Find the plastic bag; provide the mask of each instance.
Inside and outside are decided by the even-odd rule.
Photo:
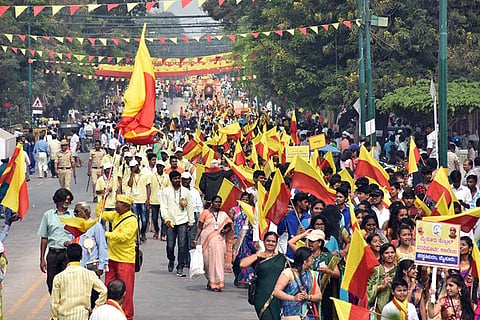
[[[189,251],[190,255],[190,262],[189,275],[190,279],[192,279],[196,277],[205,273],[204,268],[203,255],[202,250],[202,246],[197,244],[196,248]]]

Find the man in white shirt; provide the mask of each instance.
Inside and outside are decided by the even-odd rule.
[[[70,149],[74,158],[75,164],[77,167],[81,167],[82,166],[82,162],[79,156],[80,144],[80,139],[78,135],[77,134],[77,130],[72,130],[72,137],[70,141]]]
[[[89,319],[90,320],[126,320],[125,314],[121,306],[123,302],[125,294],[126,287],[124,281],[120,279],[116,279],[109,282],[107,286],[107,300],[105,304],[101,306],[94,309]]]
[[[171,185],[164,189],[161,196],[161,214],[167,226],[167,244],[166,248],[168,261],[168,271],[172,272],[174,267],[175,259],[175,244],[178,243],[178,252],[177,277],[185,277],[183,270],[188,252],[188,229],[192,228],[195,222],[193,207],[193,203],[190,192],[187,188],[181,186],[181,175],[178,171],[174,170],[169,173]]]
[[[379,189],[375,189],[369,193],[372,199],[372,209],[375,213],[377,217],[380,229],[383,229],[383,225],[389,220],[390,214],[389,210],[384,206],[383,202],[384,192]]]
[[[451,188],[459,202],[462,206],[463,208],[467,209],[471,208],[469,204],[472,198],[468,188],[465,186],[461,185],[462,178],[461,174],[459,170],[455,170],[450,173],[450,178],[452,182]]]
[[[192,178],[191,174],[188,172],[183,172],[181,175],[181,182],[183,187],[187,188],[190,192],[195,220],[195,224],[188,232],[188,239],[189,249],[194,248],[193,242],[196,231],[199,218],[200,214],[203,210],[203,203],[199,192],[196,188],[191,186]],[[190,264],[189,263],[189,255],[187,255],[186,263]]]

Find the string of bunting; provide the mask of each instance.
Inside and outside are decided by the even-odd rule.
[[[39,50],[5,46],[0,46],[5,53],[9,50],[17,55],[22,54],[31,58],[37,56],[41,58],[47,56],[53,59],[68,60],[63,63],[70,62],[74,64],[91,66],[95,63],[133,65],[134,59],[130,57],[97,56],[91,55],[85,55],[70,53],[63,53],[51,51],[46,52]],[[151,58],[155,66],[194,65],[198,64],[202,65],[206,63],[215,63],[228,62],[240,60],[240,58],[245,59],[236,54],[229,52],[215,55],[197,57],[167,58]],[[38,61],[56,63],[62,63],[62,61],[54,60],[49,60],[29,59],[29,64]],[[256,56],[253,54],[249,56],[251,60]],[[84,61],[86,59],[89,61]]]
[[[122,77],[114,77],[94,75],[88,74],[84,74],[72,72],[55,70],[41,69],[40,72],[44,74],[53,74],[64,75],[69,76],[80,77],[87,80],[99,80],[110,81],[123,82],[128,80],[130,78]],[[224,76],[227,81],[233,82],[250,81],[256,79],[257,77],[254,73],[253,75],[231,76]],[[164,79],[161,82],[169,80]]]
[[[128,13],[130,12],[136,7],[140,5],[145,5],[147,14],[156,5],[165,12],[169,10],[172,5],[179,3],[183,9],[184,8],[192,4],[193,0],[167,0],[163,1],[132,2],[122,3],[96,4],[81,4],[59,5],[14,5],[10,6],[6,5],[0,6],[0,18],[8,9],[13,9],[14,18],[17,18],[28,9],[33,14],[34,18],[47,8],[51,11],[51,15],[54,16],[64,8],[68,8],[68,12],[72,17],[81,8],[86,8],[88,13],[92,12],[100,8],[106,8],[108,13],[116,8],[121,7],[125,7]],[[197,5],[200,9],[206,1],[206,0],[198,0]],[[222,6],[225,2],[225,0],[218,0],[219,6]],[[238,4],[243,0],[236,0],[235,3]],[[253,4],[256,0],[252,0]]]
[[[296,33],[301,33],[304,37],[307,33],[307,30],[311,30],[316,34],[322,29],[326,31],[333,29],[337,30],[342,25],[351,30],[353,22],[358,26],[360,25],[360,19],[355,20],[348,20],[312,26],[270,31],[257,31],[245,33],[222,35],[209,35],[190,37],[186,36],[180,37],[155,37],[157,38],[147,37],[144,39],[150,43],[159,42],[166,45],[167,40],[171,43],[177,45],[180,40],[187,44],[190,41],[196,41],[205,40],[210,43],[214,40],[220,41],[224,39],[228,39],[234,43],[238,37],[244,38],[250,36],[256,39],[261,35],[269,37],[271,35],[277,35],[282,37],[286,34],[294,35]],[[114,37],[110,38],[78,37],[54,36],[37,35],[13,34],[4,33],[0,34],[5,37],[11,44],[16,37],[24,43],[28,37],[34,41],[42,40],[49,41],[53,41],[55,40],[60,43],[73,43],[74,40],[83,45],[86,41],[92,45],[90,46],[107,46],[112,44],[118,46],[121,40],[126,43],[131,43],[132,41],[139,42],[141,38],[120,38]]]

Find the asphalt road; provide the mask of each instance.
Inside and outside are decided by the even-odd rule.
[[[144,256],[144,263],[142,271],[136,274],[134,301],[135,307],[135,318],[144,320],[157,319],[257,319],[254,310],[247,302],[246,290],[234,287],[232,274],[226,274],[226,289],[220,293],[206,291],[206,280],[202,277],[191,280],[187,278],[177,278],[174,273],[168,273],[164,242],[152,239],[153,233],[149,233],[147,242],[141,246]],[[52,195],[59,186],[58,180],[50,177],[41,179],[34,175],[28,184],[30,204],[30,209],[23,221],[14,223],[5,244],[9,263],[6,278],[3,284],[3,311],[6,319],[16,320],[49,319],[49,307],[50,299],[45,282],[46,276],[39,270],[39,255],[40,239],[36,233],[43,213],[53,207]],[[87,179],[86,170],[87,153],[81,155],[85,166],[77,169],[77,184],[72,184],[72,191],[74,195],[74,203],[80,201],[92,201],[90,185],[89,192],[85,192]],[[170,107],[170,112],[177,112],[182,100],[176,99]]]

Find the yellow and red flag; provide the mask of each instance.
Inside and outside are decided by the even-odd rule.
[[[233,159],[234,163],[238,165],[245,165],[246,163],[246,158],[242,148],[242,146],[239,140],[236,141]]]
[[[418,172],[418,168],[417,164],[421,157],[418,149],[415,143],[413,136],[411,136],[410,140],[409,153],[408,162],[406,166],[409,175]]]
[[[370,247],[368,246],[358,228],[353,231],[353,232],[345,267],[345,273],[341,284],[341,288],[348,291],[359,298],[363,298],[366,294],[367,284],[369,277],[373,272],[374,267],[380,263],[378,261]]]
[[[476,279],[478,279],[479,275],[480,265],[480,254],[478,246],[476,242],[473,245],[472,254],[472,258],[473,262],[472,267],[472,276]]]
[[[238,179],[241,186],[245,189],[254,185],[253,176],[253,171],[251,168],[244,166],[239,166],[235,164],[232,160],[227,157],[224,157],[227,162],[229,166],[233,171],[235,175]]]
[[[437,216],[454,215],[454,211],[453,204],[449,206],[446,201],[445,197],[445,193],[442,193],[442,194],[432,210],[430,215],[433,216]]]
[[[241,136],[241,128],[239,123],[237,122],[235,122],[231,124],[224,127],[220,127],[218,130],[219,134],[224,134],[226,135],[228,139],[238,140]]]
[[[125,92],[124,97],[125,106],[122,115],[121,119],[117,126],[121,131],[127,141],[137,144],[149,144],[154,143],[153,136],[158,130],[152,125],[155,117],[155,101],[156,97],[155,88],[155,75],[152,60],[145,42],[145,38],[146,24],[144,24],[138,50],[136,55],[133,69],[128,88]]]
[[[240,199],[242,192],[241,190],[230,181],[229,180],[224,178],[220,187],[217,193],[222,199],[222,203],[221,210],[226,211],[224,212],[229,212],[230,209],[236,205],[238,200]]]
[[[332,168],[334,174],[336,173],[336,169],[335,162],[334,162],[332,150],[329,150],[322,158],[320,162],[320,167],[322,170],[328,167]],[[316,154],[319,151],[315,151]]]
[[[286,172],[287,175],[291,170],[294,170],[291,180],[290,187],[308,193],[312,194],[319,199],[321,199],[327,204],[334,204],[335,200],[336,192],[327,185],[324,180],[316,170],[305,160],[297,156],[296,155]]]
[[[262,241],[263,237],[268,230],[269,228],[269,222],[267,222],[266,215],[266,211],[264,210],[267,199],[267,193],[264,187],[260,182],[258,185],[258,192],[257,197],[258,200],[256,206],[255,205],[256,214],[258,221],[259,236]]]
[[[390,191],[389,179],[389,175],[385,170],[365,147],[362,145],[360,148],[360,152],[355,173],[356,177],[361,177],[363,176],[371,178],[376,181],[379,185],[384,186]]]
[[[65,223],[64,229],[70,232],[75,238],[80,236],[93,226],[98,222],[98,218],[90,220],[87,220],[83,218],[79,217],[59,217],[59,219],[64,225]]]
[[[270,221],[278,225],[285,216],[288,210],[288,206],[290,202],[291,193],[286,184],[279,169],[276,169],[268,194],[264,209],[266,213],[265,212],[265,217]]]
[[[26,177],[26,165],[23,150],[23,144],[18,143],[10,160],[0,179],[0,184],[5,183],[9,185],[5,195],[1,201],[1,205],[10,209],[14,212],[18,213],[22,219],[26,214],[29,208],[29,200]]]
[[[445,168],[440,167],[437,171],[426,193],[426,195],[430,197],[433,201],[438,202],[443,193],[444,194],[447,205],[454,201],[458,201],[450,185],[447,174]]]
[[[296,111],[295,108],[292,112],[291,122],[290,125],[290,132],[291,138],[295,145],[300,145],[300,141],[297,132],[297,124],[296,115]]]
[[[354,206],[350,199],[349,200],[349,206],[350,218],[352,230],[353,231],[357,230],[355,229],[360,229],[360,224],[359,226],[358,220],[355,213]]]
[[[363,308],[341,300],[331,297],[334,303],[337,314],[339,320],[369,320],[370,313],[370,309]]]
[[[431,214],[431,209],[426,205],[424,201],[423,201],[417,196],[415,196],[414,206],[417,208],[422,210],[426,216],[430,216]]]
[[[183,157],[189,160],[194,158],[199,155],[202,154],[202,145],[195,140],[197,139],[191,139],[183,148]]]
[[[238,203],[247,217],[247,218],[251,225],[254,225],[254,219],[255,221],[254,214],[254,210],[255,208],[251,205],[245,202],[239,200]]]
[[[436,222],[440,222],[452,224],[456,224],[460,225],[462,232],[469,233],[473,228],[480,217],[480,207],[474,208],[457,215],[448,215],[434,216],[432,211],[432,216],[424,217],[421,219],[425,221]]]

